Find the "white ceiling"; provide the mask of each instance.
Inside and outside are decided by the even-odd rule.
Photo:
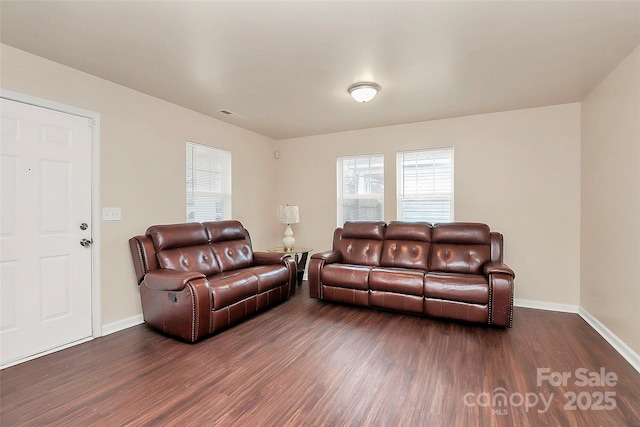
[[[579,101],[640,42],[640,1],[609,2],[569,1],[498,2],[472,1],[166,1],[162,2],[64,1],[1,1],[0,38],[1,42],[276,139],[278,139]],[[383,88],[374,100],[366,104],[355,103],[347,93],[348,86],[357,81],[375,81]],[[227,116],[219,112],[223,108],[237,114]]]

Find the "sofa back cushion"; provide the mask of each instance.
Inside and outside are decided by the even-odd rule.
[[[386,230],[381,259],[381,266],[388,267],[395,267],[427,270],[429,266],[429,257],[431,241],[431,225],[428,223],[414,223],[394,221],[388,224]]]
[[[436,271],[458,273],[481,274],[483,265],[490,261],[491,249],[490,229],[486,224],[474,223],[447,223],[433,225],[431,242],[430,271]]]
[[[160,225],[150,226],[146,233],[152,240],[155,247],[159,268],[181,271],[198,272],[208,275],[220,272],[220,268],[215,256],[208,242],[208,236],[202,224],[196,223],[181,223],[183,224]]]
[[[252,266],[254,262],[253,259],[253,252],[250,237],[248,232],[239,221],[231,220],[226,221],[212,222],[204,222],[203,224],[210,242],[210,246],[213,252],[222,272]]]
[[[342,258],[342,263],[356,265],[379,266],[382,252],[383,241],[385,233],[386,223],[381,221],[375,222],[346,222],[342,228],[337,229],[334,234],[333,249],[341,252]]]

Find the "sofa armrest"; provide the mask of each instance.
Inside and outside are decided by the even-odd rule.
[[[139,235],[129,239],[129,244],[135,271],[138,283],[139,286],[147,272],[160,268],[159,267],[155,251],[155,247],[151,238],[145,235]]]
[[[324,261],[325,264],[336,263],[341,261],[342,257],[340,252],[336,250],[323,251],[325,252],[316,253],[311,256],[311,259],[318,259]]]
[[[211,313],[213,309],[213,302],[211,298],[211,289],[207,280],[204,276],[190,276],[196,278],[187,280],[183,275],[186,284],[181,290],[162,290],[150,288],[146,276],[140,287],[140,298],[142,302],[142,312],[144,316],[144,320],[147,324],[163,333],[191,343],[205,337],[211,333]],[[180,272],[165,270],[166,280],[156,281],[157,277],[151,276],[151,284],[158,285],[165,283],[173,283],[176,288],[180,280],[169,280],[169,276]],[[185,275],[194,273],[181,273]]]
[[[281,253],[259,252],[253,252],[255,265],[260,265],[285,264],[285,258],[290,257],[290,255]]]
[[[310,259],[308,271],[309,291],[310,298],[321,299],[323,298],[320,277],[322,268],[327,264],[337,263],[341,261],[342,257],[340,252],[335,250],[331,250],[313,254]]]
[[[506,327],[511,327],[513,315],[514,282],[515,274],[512,269],[502,262],[493,261],[485,264],[483,268],[484,274],[487,278],[490,289],[490,294],[489,309],[490,317],[489,321],[491,325]]]
[[[144,277],[144,282],[149,289],[164,291],[180,291],[184,289],[190,281],[198,279],[204,279],[205,275],[198,272],[185,272],[163,269],[148,272]]]
[[[513,311],[514,287],[514,281],[512,275],[499,272],[493,272],[488,277],[490,292],[489,310],[490,316],[489,323],[496,326],[508,327],[512,327]]]
[[[203,274],[168,270],[157,270],[146,274],[140,288],[140,293],[144,318],[145,322],[152,327],[166,334],[191,343],[211,334],[211,319],[213,307],[210,286],[208,281]]]
[[[296,261],[292,258],[290,254],[263,252],[254,252],[254,265],[283,265],[289,270],[289,283],[290,289],[289,293],[291,294],[296,284],[297,270]]]
[[[505,264],[501,262],[488,262],[483,266],[484,275],[487,276],[491,274],[498,273],[509,275],[512,279],[515,278],[515,274],[512,269]]]
[[[290,292],[296,284],[297,270],[296,261],[292,258],[290,254],[263,252],[254,252],[254,263],[257,265],[275,265],[282,264],[289,270],[289,278]]]

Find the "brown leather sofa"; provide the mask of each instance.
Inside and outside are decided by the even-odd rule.
[[[484,223],[448,223],[438,224],[398,222],[348,222],[333,232],[333,250],[311,255],[308,274],[311,298],[335,302],[505,327],[512,326],[514,273],[503,261],[503,235],[493,231]]]
[[[238,220],[216,222],[157,225],[149,227],[144,235],[132,237],[129,242],[140,291],[144,320],[148,325],[170,336],[189,342],[193,342],[239,322],[251,315],[286,300],[296,282],[296,263],[290,257],[280,254],[261,252],[253,252],[249,233]]]

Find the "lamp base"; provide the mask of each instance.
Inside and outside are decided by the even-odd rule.
[[[293,236],[293,232],[289,224],[288,224],[285,230],[283,239],[282,240],[285,250],[290,250],[294,247],[295,243],[295,240]]]

